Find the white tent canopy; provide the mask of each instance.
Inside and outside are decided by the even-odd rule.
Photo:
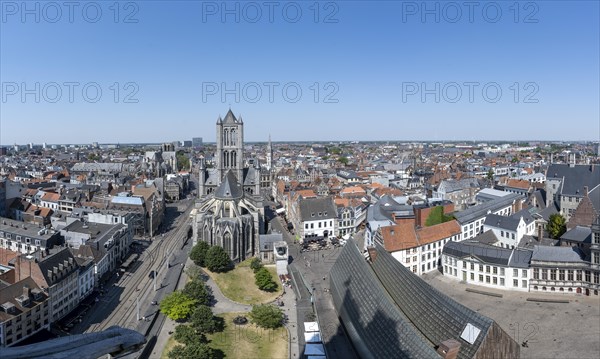
[[[307,343],[305,346],[305,350],[304,355],[308,356],[313,355],[317,355],[324,356],[325,352],[323,344],[311,344]]]
[[[320,343],[322,340],[319,332],[311,332],[309,333],[304,333],[305,341],[307,343]]]
[[[319,332],[319,327],[318,322],[304,322],[304,331],[308,333],[309,332]]]

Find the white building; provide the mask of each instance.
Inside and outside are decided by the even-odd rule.
[[[455,220],[428,227],[415,228],[413,220],[407,220],[391,226],[381,227],[375,235],[375,241],[384,247],[395,258],[414,273],[420,275],[438,269],[443,248],[448,242],[460,240],[460,228]]]
[[[458,281],[462,281],[468,284],[477,285],[497,289],[502,289],[522,291],[529,291],[530,270],[529,266],[532,254],[532,250],[518,249],[508,249],[487,245],[473,241],[449,242],[443,249],[442,256],[443,274]]]
[[[522,196],[512,193],[511,193],[503,197],[496,198],[469,208],[463,211],[457,212],[453,215],[461,226],[462,240],[471,239],[483,232],[483,225],[486,217],[490,214],[496,214],[502,216],[508,216],[515,212],[515,209],[520,211],[522,203]]]
[[[515,248],[521,240],[524,235],[534,235],[536,227],[534,218],[530,214],[528,210],[522,210],[510,216],[502,216],[494,214],[489,214],[484,221],[483,232],[487,232],[489,230],[493,231],[498,240],[498,246],[505,248]]]
[[[300,220],[299,233],[302,239],[303,240],[316,237],[325,238],[336,235],[337,221],[337,212],[332,198],[326,197],[324,198],[302,198],[299,203]]]

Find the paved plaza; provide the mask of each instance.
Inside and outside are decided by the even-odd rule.
[[[598,296],[593,297],[566,295],[553,295],[549,294],[495,290],[483,287],[467,285],[443,276],[436,272],[423,277],[428,283],[462,304],[493,319],[510,335],[520,344],[526,340],[528,347],[521,347],[521,358],[568,358],[579,359],[600,357],[600,300]],[[544,303],[527,301],[526,298],[536,298],[569,300],[569,303]],[[500,298],[465,291],[466,287],[504,295]]]

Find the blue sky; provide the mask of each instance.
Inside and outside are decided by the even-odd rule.
[[[265,141],[270,133],[274,140],[486,140],[505,139],[598,140],[600,136],[599,89],[600,8],[597,1],[548,1],[526,2],[476,2],[471,13],[465,2],[357,1],[319,2],[273,2],[272,19],[266,2],[139,1],[118,3],[118,12],[113,1],[79,2],[71,9],[59,3],[29,1],[25,3],[2,0],[0,6],[0,70],[2,97],[0,101],[0,144],[24,143],[157,142],[203,137],[207,141],[214,141],[216,119],[230,108],[244,117],[246,141]]]

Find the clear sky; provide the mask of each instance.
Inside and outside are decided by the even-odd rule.
[[[129,2],[102,1],[73,3],[0,0],[0,69],[2,97],[0,101],[0,144],[26,143],[157,142],[203,137],[205,141],[214,141],[216,119],[230,108],[246,122],[245,135],[246,141],[265,141],[270,133],[274,141],[301,140],[478,140],[508,139],[598,140],[600,136],[599,1],[585,1],[481,2],[392,1],[280,2],[133,1]]]

